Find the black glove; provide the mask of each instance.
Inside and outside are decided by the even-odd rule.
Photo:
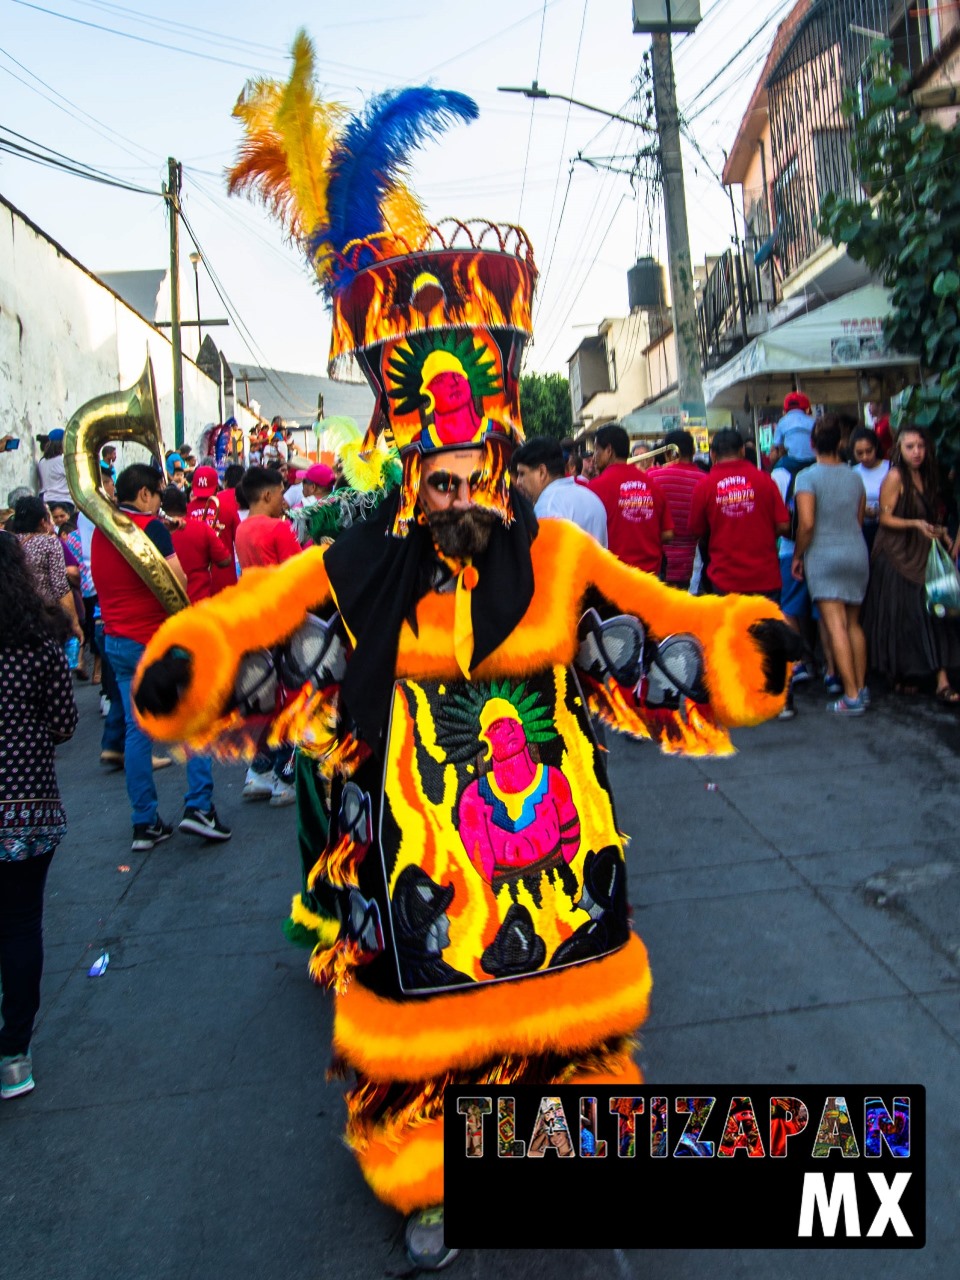
[[[766,619],[751,626],[749,630],[761,649],[766,692],[776,695],[784,691],[787,675],[787,664],[799,660],[804,652],[805,646],[801,636],[786,623],[778,619]]]
[[[174,711],[183,693],[188,689],[192,679],[192,659],[189,653],[182,649],[176,648],[170,650],[159,660],[151,664],[144,672],[135,696],[135,705],[140,712],[157,716],[166,716]]]

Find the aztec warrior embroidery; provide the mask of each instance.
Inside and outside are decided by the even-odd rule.
[[[578,684],[569,670],[557,665],[551,672],[524,680],[474,684],[407,680],[396,683],[384,778],[381,841],[401,988],[406,991],[430,990],[529,974],[605,954],[624,944],[628,935],[624,859],[611,799]]]

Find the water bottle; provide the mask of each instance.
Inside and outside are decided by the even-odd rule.
[[[65,653],[69,668],[72,670],[76,668],[79,662],[80,643],[76,637],[72,636],[65,643]]]

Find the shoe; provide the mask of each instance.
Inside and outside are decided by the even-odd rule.
[[[269,799],[273,793],[275,779],[272,772],[258,773],[252,768],[248,768],[242,793],[242,799],[253,800]]]
[[[777,719],[782,721],[791,720],[796,717],[796,709],[794,699],[792,684],[788,686],[786,700],[784,707],[778,715]]]
[[[794,664],[791,679],[792,684],[798,684],[810,682],[815,674],[805,662],[798,662]]]
[[[423,1270],[434,1271],[442,1269],[451,1263],[459,1254],[460,1250],[447,1247],[444,1243],[443,1228],[443,1206],[437,1206],[411,1214],[407,1219],[405,1227],[405,1247],[410,1262]]]
[[[0,1099],[11,1099],[31,1091],[36,1087],[32,1072],[32,1059],[29,1053],[0,1058]]]
[[[869,708],[871,704],[871,697],[869,688],[865,686],[866,687],[861,688],[858,694],[858,699],[864,708],[865,709]]]
[[[834,674],[825,673],[823,678],[825,691],[833,697],[843,694],[843,685],[839,677]]]
[[[135,824],[133,830],[133,838],[131,849],[135,852],[143,852],[151,850],[158,844],[170,838],[174,832],[171,825],[164,823],[158,815],[151,824]]]
[[[851,700],[844,696],[836,701],[828,703],[826,709],[828,713],[836,714],[846,716],[862,716],[865,712],[865,708],[859,698]]]
[[[152,755],[152,767],[154,771],[161,770],[173,764],[173,762],[171,757],[157,755]]]
[[[275,777],[273,784],[269,803],[273,807],[283,807],[294,804],[296,800],[296,794],[295,787],[284,782],[282,777]]]
[[[100,714],[101,718],[105,718],[109,715],[111,704],[110,699],[105,694],[101,693],[100,696]]]
[[[100,763],[115,769],[122,769],[124,766],[124,754],[122,751],[110,750],[102,750],[100,754]]]
[[[219,820],[215,809],[212,805],[208,812],[194,807],[187,807],[179,824],[179,832],[199,835],[209,841],[225,841],[231,839],[232,831]]]

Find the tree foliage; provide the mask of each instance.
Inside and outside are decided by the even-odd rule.
[[[528,438],[534,436],[546,436],[560,440],[572,434],[572,409],[568,379],[559,374],[526,374],[520,378],[520,401],[521,415],[525,434]]]
[[[871,59],[873,78],[860,101],[848,94],[843,111],[853,122],[852,161],[865,195],[859,199],[827,194],[821,205],[821,230],[837,245],[846,244],[849,256],[868,265],[892,292],[892,309],[884,324],[884,334],[891,348],[919,356],[924,379],[922,386],[911,388],[904,399],[902,419],[931,429],[944,462],[960,462],[960,121],[948,131],[921,116],[908,91],[908,71],[891,61],[889,42],[877,42]]]

